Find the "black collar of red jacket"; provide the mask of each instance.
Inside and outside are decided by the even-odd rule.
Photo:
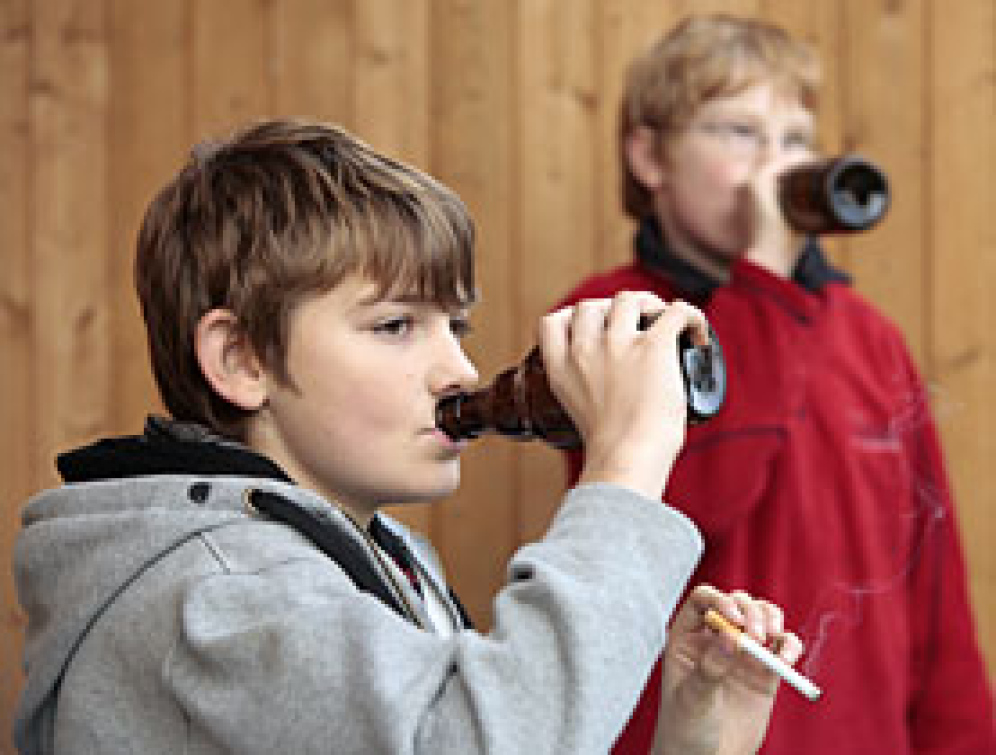
[[[664,240],[657,222],[653,217],[646,217],[640,224],[634,238],[634,246],[637,259],[648,268],[668,278],[685,294],[694,301],[702,301],[708,299],[712,292],[722,284],[680,258],[671,251]],[[792,280],[806,290],[815,293],[830,283],[850,284],[851,280],[849,276],[829,263],[816,239],[809,236],[793,272]]]

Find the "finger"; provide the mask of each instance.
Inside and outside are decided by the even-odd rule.
[[[731,595],[745,617],[744,629],[760,644],[768,648],[792,666],[802,654],[804,647],[800,639],[794,634],[784,629],[784,613],[780,607],[769,601],[754,599],[745,592],[736,592]],[[746,629],[752,625],[756,626],[757,634]]]
[[[748,189],[752,196],[755,205],[755,209],[766,208],[774,209],[776,205],[775,192],[776,175],[779,171],[780,166],[769,161],[756,170],[751,176],[748,185]]]
[[[663,337],[669,339],[676,339],[679,334],[687,330],[691,335],[693,343],[704,346],[710,342],[709,325],[704,315],[699,309],[688,303],[680,300],[676,300],[667,305],[657,318],[648,332],[659,333]]]
[[[766,614],[760,603],[747,593],[743,591],[734,591],[731,595],[737,603],[745,620],[740,626],[747,634],[763,645],[766,637]]]
[[[625,291],[617,294],[612,300],[606,318],[606,332],[609,344],[618,345],[631,342],[639,331],[638,326],[641,315],[648,311],[660,312],[666,305],[660,298],[646,292]]]
[[[692,337],[692,341],[697,345],[704,346],[710,344],[710,326],[705,316],[701,310],[694,306],[684,301],[678,301],[673,304],[683,311],[687,323],[684,330],[689,332]]]
[[[545,366],[562,363],[565,358],[568,342],[568,333],[572,312],[571,307],[566,307],[546,315],[540,319],[537,330],[537,340]]]
[[[778,636],[784,632],[784,614],[780,607],[775,604],[768,601],[759,599],[755,601],[757,607],[761,614],[764,631],[766,637]]]
[[[745,617],[745,623],[741,626],[752,638],[762,645],[767,646],[785,634],[784,629],[784,613],[780,607],[769,601],[754,598],[745,592],[737,591],[733,595]]]
[[[576,353],[589,350],[599,343],[604,336],[606,316],[610,303],[608,299],[591,299],[578,302],[574,307],[571,315],[569,339],[571,351]]]
[[[695,587],[689,594],[686,604],[690,610],[680,612],[676,618],[676,628],[682,619],[682,629],[691,630],[703,626],[703,617],[707,610],[714,609],[738,626],[743,624],[744,618],[741,608],[733,596],[725,593],[710,585],[702,584]]]
[[[798,636],[790,632],[782,632],[774,637],[774,641],[772,643],[775,654],[790,665],[794,665],[802,655],[804,650],[804,645]]]

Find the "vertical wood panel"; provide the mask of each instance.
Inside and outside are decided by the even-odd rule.
[[[618,142],[618,117],[626,73],[632,59],[645,50],[676,21],[673,11],[669,12],[663,3],[634,3],[630,0],[601,0],[599,7],[597,76],[597,127],[593,148],[597,157],[596,189],[598,206],[595,257],[597,269],[604,269],[630,261],[632,254],[633,224],[622,210],[620,161]]]
[[[845,60],[841,71],[846,113],[843,148],[865,153],[879,160],[889,175],[893,191],[893,200],[889,215],[874,231],[848,240],[850,268],[856,276],[857,287],[901,326],[914,356],[922,366],[925,353],[925,321],[926,283],[923,275],[926,263],[925,224],[932,212],[925,202],[923,152],[924,146],[923,109],[924,105],[923,6],[921,0],[845,0],[843,39]]]
[[[578,0],[568,5],[547,0],[522,0],[518,5],[516,62],[517,112],[511,115],[515,119],[518,143],[517,165],[518,263],[519,314],[523,324],[522,347],[533,344],[536,320],[576,281],[595,268],[594,229],[598,196],[594,181],[597,162],[591,146],[597,129],[595,86],[595,6],[592,0]],[[519,473],[521,538],[532,539],[544,531],[565,484],[560,454],[536,443],[522,453]]]
[[[52,2],[31,7],[28,61],[30,76],[26,120],[14,110],[7,118],[21,119],[20,131],[26,162],[21,164],[20,186],[26,190],[27,226],[15,220],[6,232],[28,231],[20,249],[31,250],[31,265],[19,267],[21,294],[31,299],[20,324],[24,328],[18,340],[28,339],[31,389],[19,396],[32,416],[11,418],[26,422],[28,427],[12,427],[13,443],[27,442],[31,461],[22,467],[32,470],[34,489],[51,484],[55,478],[52,460],[56,453],[109,430],[109,316],[106,247],[106,153],[104,139],[107,118],[108,70],[106,9],[102,3]],[[9,721],[13,713],[11,692],[19,688],[20,674],[15,675],[16,684],[4,684],[2,721]],[[8,6],[15,28],[9,27],[13,53],[26,18],[13,6]],[[19,609],[7,589],[3,590],[4,616],[16,623]],[[7,466],[1,473],[19,481],[22,473]],[[13,652],[20,652],[20,638],[3,644]],[[19,452],[3,462],[25,463]],[[16,58],[9,60],[15,66],[4,76],[17,77]],[[4,542],[10,542],[11,530],[5,530]],[[25,139],[25,121],[31,137]],[[9,164],[18,168],[17,156]]]
[[[225,136],[235,127],[268,114],[271,108],[274,83],[270,54],[271,4],[268,0],[227,0],[223,3],[212,0],[189,0],[192,4],[192,14],[188,32],[191,57],[190,77],[187,83],[193,118],[193,136],[195,140]]]
[[[189,7],[184,2],[137,5],[127,0],[112,0],[111,80],[112,84],[111,119],[109,124],[110,226],[109,265],[113,307],[113,370],[115,377],[113,412],[115,432],[139,433],[145,415],[152,411],[161,411],[149,363],[146,339],[133,279],[135,244],[141,217],[153,196],[184,162],[193,137],[190,132],[190,102],[187,95]]]
[[[356,34],[354,96],[355,127],[359,134],[377,149],[427,169],[429,140],[428,103],[428,0],[363,0],[354,4]]]
[[[34,299],[30,294],[31,252],[28,219],[30,190],[29,173],[28,96],[29,74],[29,10],[26,0],[1,0],[0,5],[0,92],[5,106],[0,111],[0,153],[4,162],[0,167],[0,285],[0,557],[4,562],[0,568],[0,681],[0,752],[6,752],[20,680],[22,638],[25,621],[17,602],[8,556],[12,551],[19,524],[19,504],[34,488],[31,448],[33,444],[31,331]]]
[[[668,4],[670,11],[676,20],[684,16],[694,14],[723,13],[746,16],[754,16],[759,15],[758,0],[669,0]]]
[[[516,315],[513,306],[511,209],[512,169],[512,140],[507,118],[495,118],[495,113],[511,113],[510,62],[512,13],[509,4],[484,4],[459,0],[437,0],[432,4],[431,69],[432,173],[460,193],[475,218],[477,233],[477,281],[483,297],[472,313],[474,332],[465,342],[484,382],[517,358]],[[471,446],[462,462],[463,480],[457,495],[432,509],[432,536],[444,560],[454,586],[478,626],[491,626],[491,598],[504,581],[505,565],[518,540],[515,502],[513,444],[491,437]]]
[[[316,118],[353,128],[353,59],[355,55],[353,33],[353,3],[349,0],[281,0],[277,6],[273,34],[273,62],[276,84],[275,109],[278,113],[293,117]]]
[[[996,413],[993,326],[996,320],[992,291],[996,276],[996,234],[991,217],[996,204],[996,135],[992,127],[996,108],[996,14],[992,3],[952,3],[932,6],[929,20],[931,55],[930,123],[928,148],[931,177],[928,200],[932,211],[928,289],[935,306],[930,308],[928,366],[939,387],[933,399],[953,478],[962,535],[970,560],[972,593],[982,642],[992,669],[996,663],[996,549],[996,517],[993,513],[996,485],[991,467],[996,451],[992,427]]]
[[[82,3],[53,1],[34,6],[30,109],[33,138],[31,157],[34,175],[32,191],[33,277],[31,288],[38,312],[33,344],[37,400],[34,409],[39,429],[36,466],[45,482],[54,481],[53,456],[75,443],[95,437],[109,429],[109,284],[107,278],[107,158],[105,135],[107,120],[108,79],[105,7],[102,2]]]

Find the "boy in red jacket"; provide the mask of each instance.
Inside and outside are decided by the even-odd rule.
[[[619,132],[625,209],[639,224],[632,263],[588,279],[572,291],[566,302],[610,296],[620,290],[646,290],[666,299],[684,298],[703,308],[726,352],[729,380],[727,404],[716,418],[692,430],[668,484],[665,499],[691,517],[705,534],[707,549],[696,578],[722,587],[765,594],[785,608],[787,625],[799,628],[809,652],[802,667],[825,691],[816,706],[790,690],[780,693],[763,751],[767,755],[877,755],[994,753],[993,702],[974,630],[950,492],[925,390],[898,329],[853,291],[846,276],[829,265],[815,241],[798,236],[785,224],[776,201],[776,177],[787,168],[814,158],[818,63],[807,48],[767,23],[719,15],[687,19],[633,63],[624,92]],[[615,752],[645,753],[656,727],[660,679],[656,672]],[[576,480],[581,459],[569,458],[571,478]]]

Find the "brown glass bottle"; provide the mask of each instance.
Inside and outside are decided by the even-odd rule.
[[[489,386],[478,391],[450,396],[442,401],[437,410],[437,425],[453,439],[472,439],[486,433],[494,433],[520,440],[541,439],[560,449],[577,449],[582,445],[581,437],[567,413],[561,406],[551,390],[538,347],[532,350],[520,364],[498,374]],[[710,329],[710,345],[695,346],[686,332],[679,338],[679,356],[686,393],[689,425],[711,418],[720,408],[725,397],[726,385],[725,365],[718,341]],[[642,316],[639,326],[643,330],[653,322],[655,316]]]
[[[778,195],[782,211],[789,225],[798,231],[812,235],[860,231],[871,228],[886,214],[890,203],[890,193],[887,177],[877,166],[857,155],[845,155],[800,165],[785,172],[778,181]]]

